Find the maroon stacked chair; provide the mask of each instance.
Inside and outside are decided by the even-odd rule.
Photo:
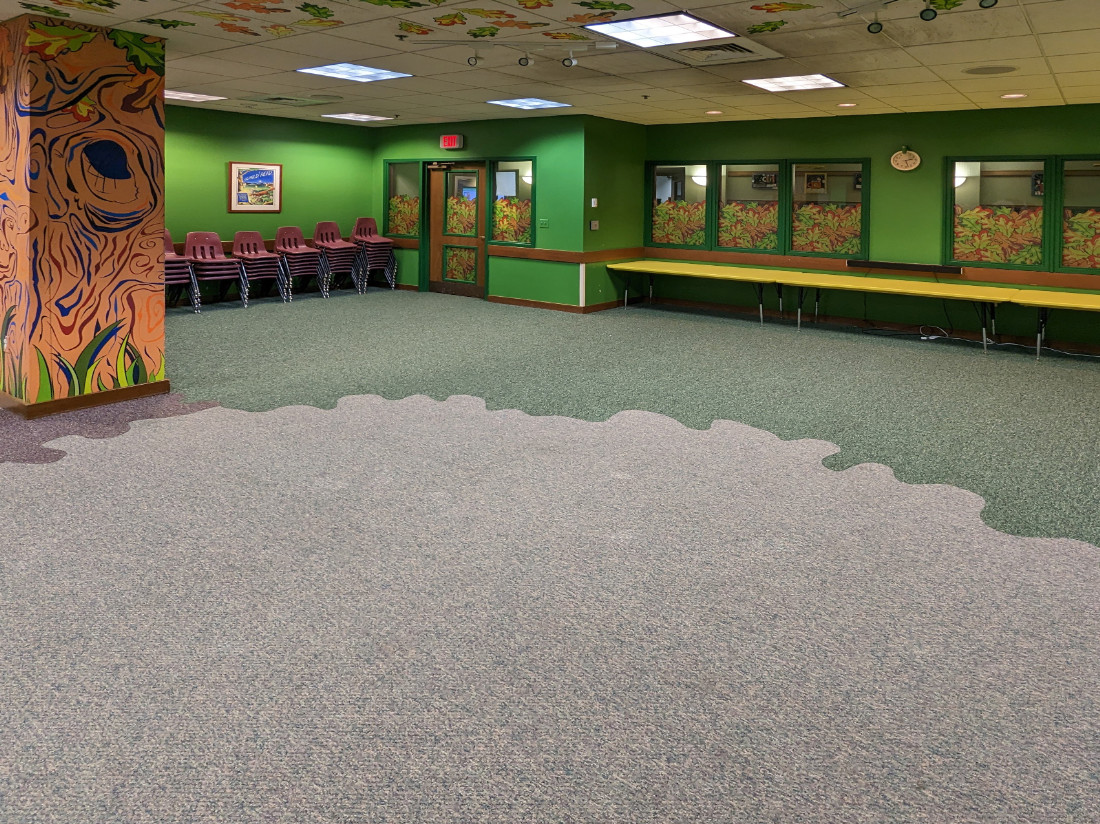
[[[350,275],[359,294],[366,292],[366,278],[360,278],[357,264],[358,246],[354,243],[343,240],[337,222],[328,221],[316,223],[313,239],[313,246],[321,251],[334,285],[343,275]]]
[[[191,264],[198,281],[237,281],[241,301],[244,308],[248,307],[248,280],[241,262],[225,255],[220,238],[215,232],[189,232],[186,241],[184,255]]]
[[[238,231],[234,237],[232,252],[234,258],[240,262],[244,270],[248,283],[259,280],[275,280],[280,295],[284,303],[292,300],[289,278],[285,274],[282,258],[276,253],[267,251],[261,233],[254,231]]]
[[[195,313],[201,313],[201,298],[195,273],[190,262],[185,257],[175,253],[169,230],[164,230],[164,280],[165,286],[184,286],[188,288],[191,302]]]
[[[275,251],[282,259],[288,283],[295,277],[315,277],[323,297],[329,298],[330,273],[320,250],[310,247],[306,243],[299,227],[280,227],[276,234]]]
[[[395,284],[397,269],[392,240],[378,234],[375,218],[361,216],[356,222],[351,240],[359,247],[357,266],[360,273],[360,279],[365,282],[371,270],[384,269],[386,279],[391,289],[395,288]]]

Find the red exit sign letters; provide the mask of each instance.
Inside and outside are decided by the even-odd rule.
[[[440,136],[440,148],[447,150],[462,149],[464,144],[463,136],[459,134],[448,134]]]

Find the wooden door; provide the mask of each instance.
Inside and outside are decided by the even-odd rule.
[[[485,297],[486,231],[486,169],[484,163],[456,163],[451,168],[430,170],[430,252],[429,291],[475,297]]]

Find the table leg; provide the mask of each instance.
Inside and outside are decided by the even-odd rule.
[[[764,287],[763,284],[754,284],[757,292],[760,323],[763,327],[764,322],[763,305],[763,291]]]
[[[981,329],[983,348],[983,352],[988,353],[987,331],[987,319],[988,305],[984,302],[980,303]]]
[[[776,283],[775,285],[778,298],[778,307],[780,316],[782,317],[783,311],[783,299],[782,284]]]
[[[797,295],[797,316],[796,329],[800,332],[801,322],[801,314],[805,288],[799,285]]]
[[[990,313],[991,325],[991,335],[995,338],[997,334],[996,329],[996,304],[990,304],[989,309]]]
[[[654,286],[654,276],[651,272],[649,275],[649,303],[652,303]]]
[[[1041,346],[1045,336],[1045,329],[1048,319],[1049,310],[1041,307],[1038,311],[1038,320],[1036,340],[1036,359],[1039,360],[1041,355]]]
[[[815,313],[814,320],[816,324],[818,321],[819,311],[819,307],[821,295],[821,288],[816,289],[815,304]]]
[[[630,278],[630,274],[626,272],[625,276],[624,297],[624,311],[627,307],[628,303],[629,292]]]

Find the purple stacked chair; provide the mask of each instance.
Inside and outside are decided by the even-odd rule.
[[[360,273],[360,279],[365,283],[371,270],[384,269],[386,279],[391,289],[395,288],[396,272],[397,272],[396,259],[393,249],[393,241],[378,234],[375,218],[359,217],[355,224],[352,239],[359,248],[357,267]]]
[[[175,253],[169,230],[164,230],[164,280],[165,286],[187,286],[191,302],[195,313],[201,313],[201,298],[195,273],[190,262],[186,258]]]
[[[250,285],[252,281],[274,279],[283,302],[288,302],[292,300],[289,278],[285,274],[282,259],[277,253],[267,251],[261,233],[254,231],[240,231],[234,235],[232,255],[240,262]]]
[[[315,277],[323,297],[329,297],[330,274],[321,251],[308,246],[299,227],[280,227],[276,234],[275,250],[282,259],[288,284],[295,277]]]
[[[243,267],[239,261],[226,257],[219,236],[212,232],[188,232],[184,254],[191,264],[198,281],[237,281],[242,304],[246,309],[248,305],[248,280]]]
[[[350,275],[359,294],[366,292],[366,278],[360,278],[357,264],[358,246],[342,239],[337,222],[317,222],[313,238],[313,246],[322,251],[333,285],[343,275]]]

